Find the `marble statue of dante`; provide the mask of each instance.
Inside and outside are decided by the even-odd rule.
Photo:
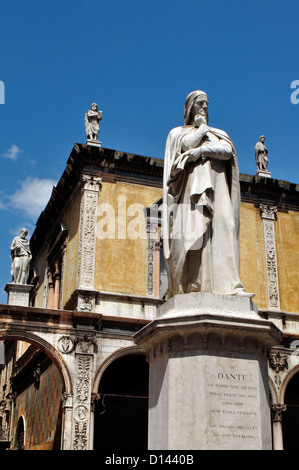
[[[264,143],[265,141],[265,136],[261,135],[263,136],[260,136],[259,140],[255,146],[255,155],[257,167],[258,170],[267,171],[268,159],[268,151]]]
[[[186,97],[184,115],[184,126],[173,128],[167,138],[165,153],[163,185],[163,238],[164,254],[168,278],[168,296],[198,291],[227,295],[247,295],[239,277],[239,239],[240,197],[239,174],[236,152],[232,141],[224,131],[210,127],[208,123],[208,97],[204,91],[194,91]]]
[[[96,140],[98,139],[99,131],[99,121],[102,120],[102,111],[98,111],[98,106],[96,103],[92,103],[90,111],[89,109],[85,114],[85,125],[86,135],[88,140]]]
[[[32,258],[32,255],[30,249],[30,242],[26,238],[28,231],[25,227],[20,231],[20,236],[16,236],[13,240],[10,247],[11,253],[12,264],[11,268],[12,282],[18,284],[26,284],[28,279],[30,262]]]

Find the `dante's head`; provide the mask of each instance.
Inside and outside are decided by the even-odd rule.
[[[98,105],[96,103],[92,103],[91,108],[91,110],[96,111],[98,110]]]
[[[193,123],[194,116],[198,114],[202,116],[204,121],[208,124],[208,103],[209,103],[207,94],[204,91],[198,90],[190,93],[187,97],[185,102],[184,115],[184,125],[192,125]]]
[[[265,141],[265,136],[263,135],[261,135],[259,139],[260,142],[264,143]]]

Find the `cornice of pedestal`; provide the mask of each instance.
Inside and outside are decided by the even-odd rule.
[[[204,351],[211,349],[221,351],[228,351],[254,353],[266,353],[275,345],[280,343],[282,334],[278,327],[268,320],[262,319],[258,314],[251,299],[241,298],[234,296],[215,296],[211,294],[193,293],[190,299],[190,294],[176,296],[160,308],[161,315],[134,335],[134,342],[150,356],[164,353],[198,350]]]

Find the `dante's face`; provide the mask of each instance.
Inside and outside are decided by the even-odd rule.
[[[192,107],[192,114],[193,116],[198,115],[200,115],[204,117],[207,123],[208,119],[208,100],[206,96],[200,95],[195,100]]]

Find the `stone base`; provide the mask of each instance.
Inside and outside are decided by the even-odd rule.
[[[271,178],[271,172],[270,172],[266,170],[258,170],[255,175],[256,176],[267,178]]]
[[[8,294],[8,302],[7,300],[8,305],[23,306],[28,307],[29,305],[29,298],[30,292],[33,287],[32,285],[18,284],[10,283],[5,286],[5,290]]]
[[[102,142],[98,141],[99,140],[95,140],[89,139],[91,140],[87,140],[86,143],[88,145],[97,147],[101,147]]]
[[[157,318],[137,333],[134,337],[137,345],[146,352],[150,366],[149,401],[149,450],[231,450],[272,449],[267,360],[268,350],[281,339],[281,332],[275,325],[259,316],[256,307],[250,298],[235,296],[220,296],[202,293],[192,293],[173,297],[161,307]]]

